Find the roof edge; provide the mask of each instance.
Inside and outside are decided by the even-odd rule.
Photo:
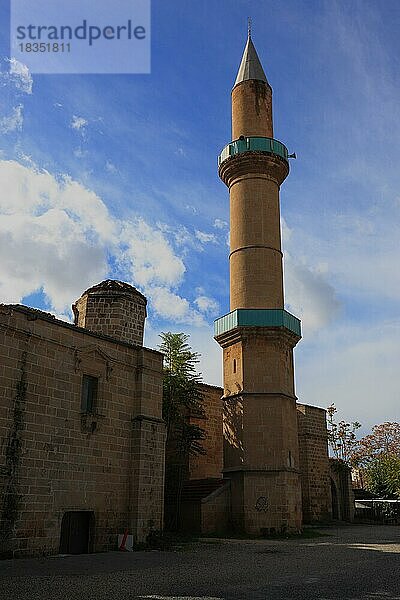
[[[2,308],[10,309],[26,315],[34,317],[30,320],[34,320],[38,319],[49,322],[57,326],[63,327],[98,339],[102,339],[122,346],[137,349],[143,349],[147,351],[162,355],[160,351],[152,349],[142,345],[129,343],[119,339],[99,333],[90,330],[62,320],[49,313],[33,308],[18,304],[6,304],[2,303],[0,306],[0,314]]]

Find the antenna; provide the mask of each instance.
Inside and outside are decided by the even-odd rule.
[[[251,17],[248,17],[248,37],[251,38],[252,22]]]

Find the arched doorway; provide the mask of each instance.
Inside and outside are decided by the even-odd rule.
[[[91,511],[69,511],[64,513],[61,525],[60,548],[60,554],[80,554],[92,552],[92,545],[94,526],[94,513]]]

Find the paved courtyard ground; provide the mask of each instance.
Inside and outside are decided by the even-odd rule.
[[[180,551],[168,552],[107,553],[91,555],[0,561],[0,600],[142,600],[146,599],[161,600],[284,600],[288,599],[305,600],[400,600],[400,527],[358,525],[318,530],[329,535],[311,539],[275,541],[264,540],[250,541],[243,540],[202,542],[183,547]]]

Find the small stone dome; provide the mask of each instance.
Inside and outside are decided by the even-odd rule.
[[[82,296],[93,293],[98,292],[116,292],[120,294],[125,294],[134,295],[140,297],[147,305],[147,300],[145,296],[139,292],[136,288],[129,284],[118,280],[107,279],[89,288],[84,292],[83,292]]]
[[[75,318],[75,325],[85,328],[91,331],[112,337],[117,340],[139,345],[143,345],[144,327],[145,319],[147,315],[146,309],[147,301],[146,297],[130,284],[116,280],[106,280],[87,289],[82,295],[72,306]]]

